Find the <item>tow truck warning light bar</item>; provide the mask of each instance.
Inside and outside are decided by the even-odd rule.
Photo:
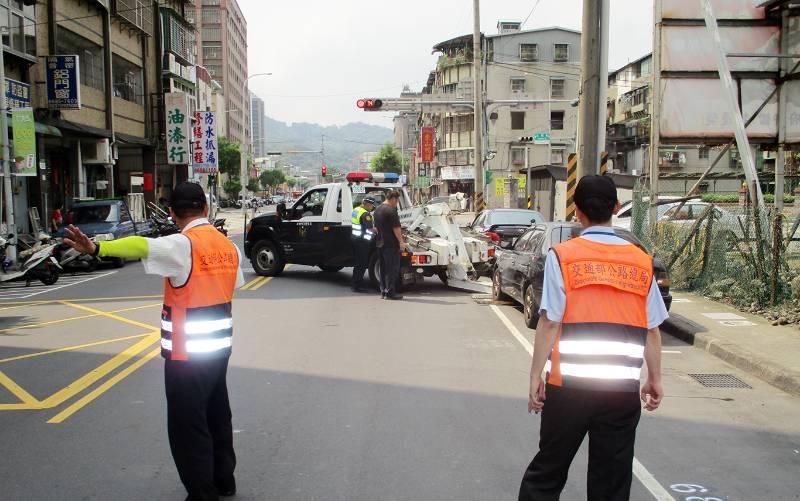
[[[381,99],[366,98],[357,100],[357,107],[366,111],[375,111],[380,109],[383,105],[383,101]]]
[[[372,174],[367,172],[351,172],[346,175],[346,180],[351,183],[356,182],[368,182],[372,180]]]

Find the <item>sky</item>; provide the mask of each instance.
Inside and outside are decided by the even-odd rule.
[[[431,52],[436,43],[473,32],[472,0],[238,0],[248,22],[248,74],[271,72],[273,76],[257,76],[250,80],[250,89],[264,100],[267,116],[286,122],[310,122],[325,125],[339,125],[358,121],[391,127],[393,114],[388,112],[365,112],[356,108],[356,99],[364,97],[397,97],[405,83],[419,91],[438,60]],[[581,30],[582,0],[482,0],[481,5],[481,28],[484,34],[495,34],[498,19],[522,21],[531,14],[523,29],[557,26]],[[609,66],[615,69],[650,52],[652,47],[652,2],[648,0],[611,0]]]

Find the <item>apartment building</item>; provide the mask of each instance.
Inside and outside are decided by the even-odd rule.
[[[251,134],[250,141],[253,157],[258,158],[266,157],[267,151],[265,124],[266,117],[264,100],[260,98],[250,91],[250,100]]]
[[[638,176],[649,175],[651,119],[653,106],[652,97],[652,84],[653,78],[652,55],[648,54],[614,71],[609,73],[606,150],[609,154],[611,171]],[[659,155],[660,182],[659,188],[662,193],[684,194],[690,189],[721,151],[723,145],[701,138],[688,144],[661,144]],[[700,186],[701,191],[728,193],[737,193],[744,177],[740,159],[735,148],[724,155],[711,174]],[[757,156],[757,165],[763,165],[765,156],[763,152]]]
[[[224,113],[228,137],[233,141],[244,145],[248,143],[250,136],[250,104],[249,94],[246,88],[247,71],[247,23],[236,0],[195,0],[195,24],[198,29],[198,63],[207,68],[212,77],[221,85],[224,91],[228,108]]]
[[[493,178],[520,178],[520,171],[528,167],[547,165],[565,166],[569,154],[575,152],[578,109],[571,104],[578,98],[580,71],[580,32],[558,27],[523,30],[519,21],[499,21],[497,34],[484,36],[482,41],[485,57],[485,67],[482,83],[487,101],[537,100],[542,102],[490,104],[486,107],[485,179],[479,181],[483,186],[484,197],[489,207],[500,207],[508,204],[508,199],[494,189]],[[474,192],[474,115],[470,111],[439,114],[424,114],[420,122],[436,127],[437,158],[434,165],[422,167],[431,175],[431,196],[463,192],[471,196]],[[435,95],[451,95],[455,98],[473,100],[472,35],[466,35],[436,44],[434,51],[441,54],[437,66],[423,92]],[[522,139],[536,136],[536,142]]]

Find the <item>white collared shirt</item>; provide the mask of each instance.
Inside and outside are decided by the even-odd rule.
[[[170,283],[175,287],[179,287],[185,285],[189,278],[192,268],[192,253],[191,244],[188,237],[182,234],[190,229],[205,224],[210,224],[206,218],[199,218],[189,223],[180,233],[148,240],[148,258],[142,260],[146,273],[163,276],[170,279]],[[241,287],[245,282],[241,268],[242,254],[238,247],[234,244],[238,254],[240,264],[237,271],[236,288]]]

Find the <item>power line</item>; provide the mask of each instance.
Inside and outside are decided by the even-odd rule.
[[[535,10],[538,6],[541,0],[537,0],[533,7],[529,13],[521,24],[520,27],[524,26],[525,24],[529,19]]]

